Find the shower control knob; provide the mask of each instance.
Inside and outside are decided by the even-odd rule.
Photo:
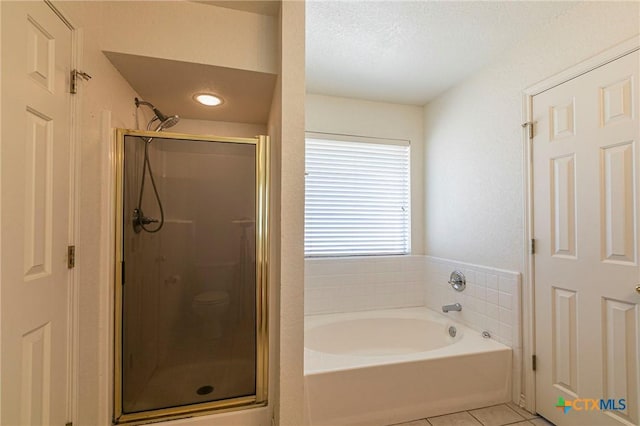
[[[450,278],[448,282],[452,287],[455,291],[461,292],[465,290],[466,286],[466,279],[465,275],[461,272],[457,270],[456,270],[451,273]]]
[[[640,284],[637,284],[635,288],[636,292],[640,294]]]
[[[156,223],[160,222],[159,220],[154,218],[145,216],[143,212],[139,208],[135,208],[133,212],[132,222],[135,233],[139,233],[143,229],[145,225],[148,225],[152,223]],[[157,228],[159,229],[162,225],[159,225],[161,226]]]

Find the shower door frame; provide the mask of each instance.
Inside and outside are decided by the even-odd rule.
[[[115,224],[114,305],[113,424],[143,424],[151,421],[168,420],[259,407],[267,405],[268,381],[268,260],[269,236],[268,231],[270,160],[269,137],[262,135],[251,138],[223,137],[165,132],[160,133],[127,129],[115,129],[115,163],[116,171],[115,194]],[[124,141],[126,136],[183,140],[217,143],[234,143],[255,145],[256,197],[256,389],[255,395],[238,397],[215,401],[130,413],[124,413],[122,409],[123,382],[122,378],[123,322],[123,291],[122,287],[124,252],[123,248],[124,216]]]

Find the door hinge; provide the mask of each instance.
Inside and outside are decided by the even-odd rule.
[[[92,78],[91,77],[91,76],[84,72],[75,69],[71,71],[70,82],[70,93],[72,94],[76,94],[77,92],[78,82],[78,78],[81,78],[87,81]]]
[[[527,129],[528,134],[528,138],[529,140],[533,140],[534,136],[534,123],[532,122],[526,122],[522,124],[522,127]]]
[[[530,252],[531,254],[535,254],[536,252],[536,241],[535,239],[531,239],[530,246]]]
[[[537,357],[536,355],[532,355],[532,370],[535,371],[537,370]]]
[[[75,266],[75,245],[70,245],[71,246],[68,246],[67,256],[68,264],[67,262],[68,269],[73,269]]]

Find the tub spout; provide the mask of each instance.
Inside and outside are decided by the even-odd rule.
[[[461,311],[462,309],[462,305],[459,303],[454,303],[456,304],[446,305],[442,306],[442,311],[446,313],[450,311]]]

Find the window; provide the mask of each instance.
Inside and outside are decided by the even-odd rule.
[[[383,255],[406,254],[410,253],[410,204],[409,141],[403,141],[362,138],[308,133],[306,138],[305,231],[305,256],[328,256]]]

